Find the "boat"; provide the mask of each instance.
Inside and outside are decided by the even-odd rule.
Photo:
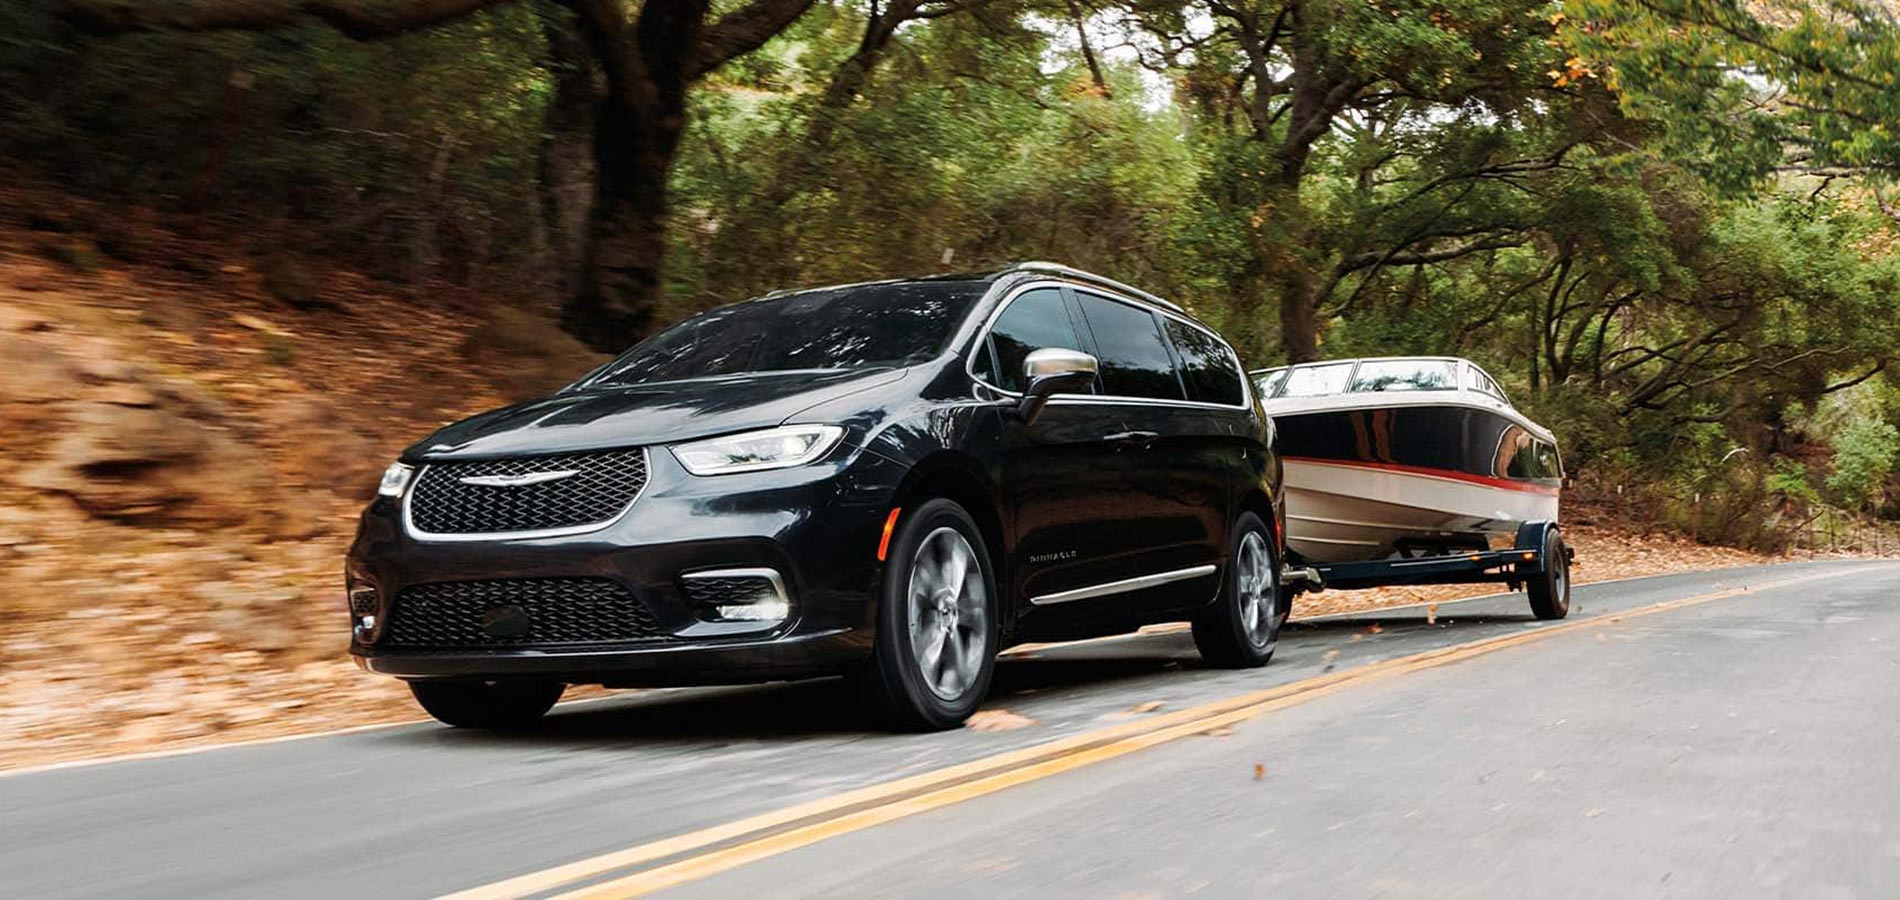
[[[1453,357],[1386,357],[1324,361],[1252,372],[1263,408],[1276,425],[1286,490],[1286,543],[1292,563],[1338,563],[1443,555],[1511,546],[1520,524],[1557,521],[1564,476],[1556,436],[1516,410],[1493,378],[1470,361]]]

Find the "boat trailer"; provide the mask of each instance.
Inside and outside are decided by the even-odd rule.
[[[1562,618],[1569,609],[1569,570],[1575,551],[1564,543],[1556,523],[1539,521],[1520,524],[1512,548],[1499,550],[1469,551],[1436,556],[1404,557],[1355,562],[1288,565],[1283,569],[1282,582],[1293,594],[1322,591],[1328,588],[1355,589],[1388,586],[1453,584],[1498,582],[1513,590],[1528,589],[1534,613],[1540,618]]]

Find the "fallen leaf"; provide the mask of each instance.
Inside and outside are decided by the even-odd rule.
[[[1264,764],[1260,763],[1256,763],[1254,766],[1254,779],[1259,780],[1263,779],[1266,771]]]
[[[1383,632],[1383,626],[1375,622],[1366,631],[1366,633],[1375,635]]]
[[[992,732],[1013,730],[1036,725],[1037,721],[1005,709],[983,709],[973,713],[965,723],[966,728],[983,732]]]
[[[1163,701],[1148,701],[1131,708],[1129,712],[1140,714],[1154,712],[1161,709],[1165,705]]]
[[[1434,602],[1428,605],[1426,611],[1426,621],[1428,625],[1432,625],[1436,624],[1437,616],[1438,603]]]

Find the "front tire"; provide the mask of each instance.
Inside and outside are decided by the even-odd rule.
[[[535,726],[560,698],[565,688],[563,683],[534,680],[450,681],[417,680],[409,682],[410,690],[417,701],[433,718],[453,727],[501,731],[523,730]]]
[[[933,499],[921,505],[898,527],[887,558],[877,616],[874,653],[866,679],[872,697],[897,727],[909,730],[939,730],[959,726],[985,698],[993,675],[998,641],[995,579],[987,548],[974,521],[961,506],[947,499]]]
[[[1244,512],[1235,524],[1233,546],[1219,601],[1193,620],[1192,634],[1203,659],[1212,666],[1227,668],[1247,668],[1267,665],[1277,645],[1279,631],[1291,608],[1279,582],[1279,560],[1267,528],[1256,514]]]

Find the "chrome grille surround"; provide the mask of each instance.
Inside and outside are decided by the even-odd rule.
[[[423,464],[403,498],[403,521],[410,536],[429,541],[458,541],[536,538],[580,534],[607,528],[626,514],[644,491],[650,477],[646,447],[464,462],[454,461]],[[529,479],[513,486],[464,483],[462,479]]]

